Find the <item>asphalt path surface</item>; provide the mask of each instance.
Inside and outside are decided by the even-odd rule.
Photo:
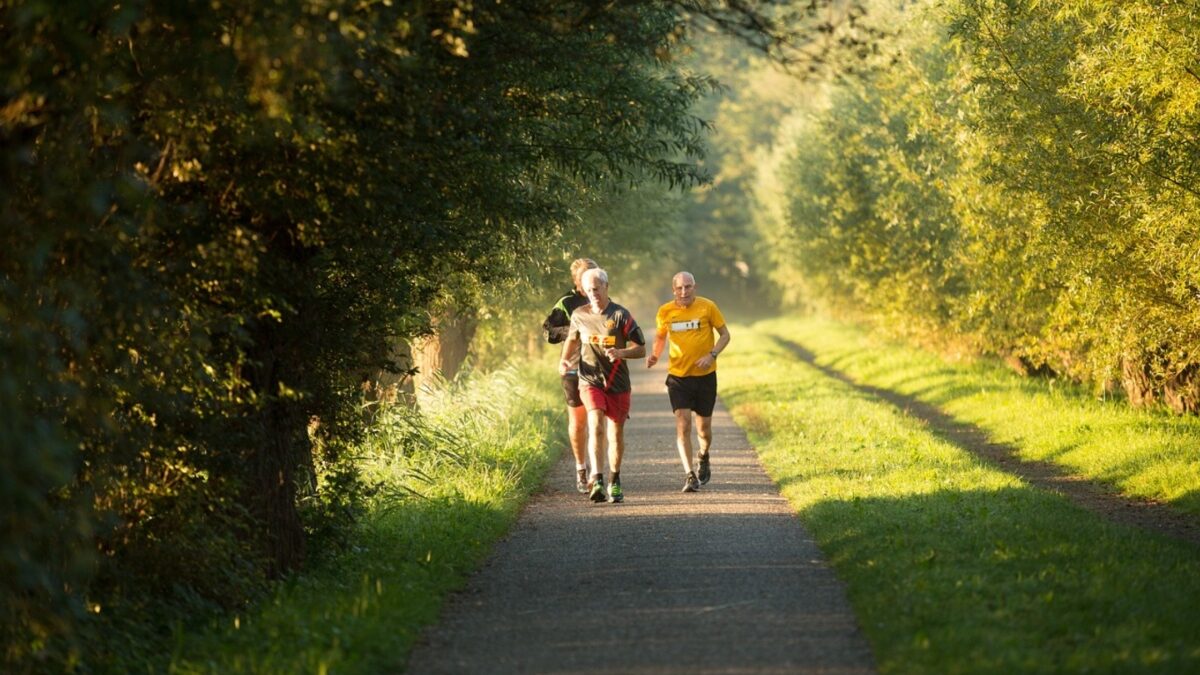
[[[446,605],[439,623],[425,632],[408,661],[407,673],[874,673],[874,662],[839,583],[814,543],[760,465],[745,436],[720,402],[713,418],[712,480],[697,493],[682,493],[683,474],[674,443],[674,421],[664,387],[665,363],[649,371],[639,360],[632,363],[634,394],[621,475],[626,502],[593,504],[574,489],[574,463],[569,453],[551,470],[543,491],[532,498],[511,533],[497,544],[489,561]]]

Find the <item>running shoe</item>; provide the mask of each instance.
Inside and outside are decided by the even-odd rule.
[[[701,485],[707,484],[711,477],[711,473],[709,459],[709,455],[706,453],[699,455],[698,479]]]
[[[696,492],[700,486],[699,482],[694,472],[689,472],[686,477],[682,492]]]
[[[619,481],[615,481],[610,483],[608,491],[608,501],[612,503],[619,503],[623,501],[623,492]]]
[[[587,468],[577,469],[577,482],[576,487],[578,492],[582,494],[588,494],[589,490],[588,483]]]
[[[605,491],[603,476],[598,473],[593,479],[589,486],[590,493],[589,497],[591,501],[597,503],[605,501],[607,498]]]

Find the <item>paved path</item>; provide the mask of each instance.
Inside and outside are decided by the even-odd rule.
[[[498,544],[489,562],[447,605],[440,624],[427,631],[408,662],[408,673],[811,673],[873,673],[873,660],[839,584],[811,539],[760,466],[745,437],[720,403],[714,415],[713,478],[699,493],[681,494],[682,472],[674,446],[674,424],[664,387],[665,367],[647,371],[642,360],[635,363],[632,418],[626,426],[627,448],[621,475],[627,499],[623,504],[593,504],[574,490],[573,461],[567,456],[553,468],[542,493],[533,497],[511,534]]]

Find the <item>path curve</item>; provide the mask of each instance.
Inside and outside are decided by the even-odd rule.
[[[489,560],[463,591],[450,598],[437,625],[425,631],[409,660],[407,672],[417,675],[431,673],[874,673],[874,661],[846,600],[844,590],[813,541],[761,467],[746,438],[720,402],[714,416],[713,479],[699,493],[681,494],[682,473],[674,446],[674,423],[663,384],[665,367],[648,371],[640,360],[633,365],[633,406],[621,479],[627,498],[624,504],[592,504],[574,490],[573,461],[566,455],[552,470],[543,491],[532,498],[510,535],[498,543]]]

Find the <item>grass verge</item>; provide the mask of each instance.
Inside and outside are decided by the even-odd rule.
[[[398,408],[381,413],[379,431],[363,449],[362,467],[366,476],[385,487],[354,535],[353,548],[282,584],[265,603],[196,635],[179,635],[170,667],[172,673],[358,673],[399,672],[421,628],[435,619],[446,593],[459,587],[481,562],[494,540],[506,532],[526,498],[539,484],[563,443],[556,375],[542,364],[531,364],[520,370],[508,369],[471,381],[466,388],[448,389],[422,401],[422,417],[417,421]]]
[[[871,372],[881,387],[886,363],[905,363],[906,354],[854,345],[857,336],[827,324],[788,321],[735,328],[735,347],[721,358],[722,398],[748,433],[766,467],[838,571],[883,673],[1200,672],[1200,564],[1193,546],[1101,520],[1063,498],[1032,488],[930,433],[922,423],[803,362],[773,337],[779,333],[817,353],[819,361],[848,372]],[[915,369],[892,380],[932,398],[932,391],[956,391],[953,368],[944,367],[936,387]],[[1035,405],[1039,393],[1008,385],[1002,404],[1024,411]],[[833,358],[824,348],[841,349]]]
[[[778,339],[804,347],[815,354],[817,363],[844,373],[857,382],[898,392],[934,405],[959,420],[984,428],[992,440],[1016,448],[1023,459],[1051,462],[1065,468],[1068,473],[1095,480],[1129,496],[1167,503],[1177,510],[1200,518],[1200,417],[1179,417],[1161,410],[1135,410],[1121,400],[1099,400],[1079,388],[1056,380],[1022,377],[991,359],[955,364],[925,351],[877,341],[858,329],[824,320],[792,317],[759,323],[755,328]]]

